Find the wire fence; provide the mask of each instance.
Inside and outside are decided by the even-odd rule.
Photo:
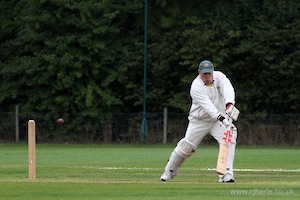
[[[105,113],[100,116],[98,121],[90,121],[80,124],[75,124],[71,121],[67,121],[62,125],[58,125],[55,121],[49,122],[42,119],[36,119],[36,134],[38,143],[125,143],[134,144],[142,142],[142,113]],[[268,115],[263,116],[259,115],[244,115],[240,116],[239,120],[235,123],[238,128],[238,143],[246,145],[300,145],[300,114]],[[165,133],[167,137],[165,142],[173,144],[177,143],[184,135],[188,123],[187,114],[177,113],[168,113],[166,118],[163,111],[158,113],[147,113],[147,127],[146,143],[156,144],[157,143],[163,143]],[[5,113],[0,113],[0,142],[10,142],[27,141],[27,123],[29,119],[22,118],[14,112],[7,112]],[[216,143],[212,137],[208,136],[203,139],[204,144]]]

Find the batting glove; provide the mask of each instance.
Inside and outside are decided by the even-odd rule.
[[[220,114],[218,117],[218,120],[222,122],[221,123],[220,126],[225,127],[223,128],[227,129],[229,125],[229,121],[228,116],[225,117]]]
[[[229,103],[226,107],[226,111],[225,109],[226,114],[232,118],[233,120],[237,121],[238,115],[239,117],[240,112],[234,105],[230,103],[230,105]]]

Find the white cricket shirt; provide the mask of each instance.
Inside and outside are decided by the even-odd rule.
[[[225,107],[227,103],[235,104],[235,92],[233,87],[230,81],[226,76],[226,75],[219,71],[214,71],[213,76],[213,80],[214,80],[212,85],[205,85],[199,74],[193,81],[191,85],[190,92],[192,99],[192,103],[189,114],[189,120],[194,120],[194,119],[198,120],[209,121],[216,121],[219,114],[225,115]]]

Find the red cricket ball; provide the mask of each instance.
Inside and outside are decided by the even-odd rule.
[[[57,119],[56,123],[57,121],[57,124],[61,125],[64,124],[64,120],[62,118],[58,118],[60,119]]]

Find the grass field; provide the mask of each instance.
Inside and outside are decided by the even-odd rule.
[[[28,153],[26,144],[0,144],[0,199],[20,199],[24,200],[31,199],[148,199],[244,199],[300,199],[300,147],[260,146],[253,147],[245,146],[238,146],[236,151],[235,168],[236,183],[217,183],[218,178],[214,170],[218,150],[216,146],[199,146],[197,152],[182,165],[179,175],[170,182],[162,182],[158,180],[175,145],[45,145],[37,144],[36,149],[36,181],[28,181]]]

